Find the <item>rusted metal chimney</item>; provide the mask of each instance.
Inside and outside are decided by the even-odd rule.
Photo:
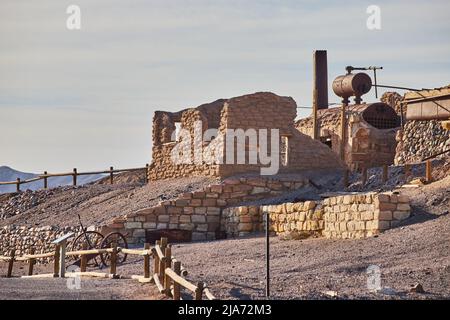
[[[327,60],[327,50],[316,50],[313,54],[313,106],[316,105],[318,109],[328,109],[328,83]]]

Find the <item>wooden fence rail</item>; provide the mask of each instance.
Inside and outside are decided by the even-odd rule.
[[[109,170],[100,171],[80,172],[77,171],[77,168],[74,168],[72,172],[62,173],[49,173],[45,170],[43,175],[38,175],[37,177],[25,180],[21,180],[20,178],[17,178],[16,181],[12,181],[0,182],[0,185],[16,185],[16,192],[20,192],[20,186],[22,185],[41,180],[44,180],[44,189],[48,189],[48,178],[57,177],[72,176],[72,183],[75,187],[77,184],[77,177],[86,175],[109,174],[110,185],[114,183],[114,173],[130,172],[139,171],[145,170],[145,180],[148,184],[148,179],[147,174],[149,165],[147,163],[146,166],[138,168],[115,169],[111,166]]]
[[[172,247],[168,242],[167,238],[162,238],[156,242],[155,246],[151,249],[150,244],[146,243],[143,249],[131,249],[114,246],[110,248],[100,249],[87,249],[87,245],[83,246],[82,250],[70,251],[61,253],[60,249],[60,245],[55,245],[54,251],[46,253],[34,254],[34,248],[30,249],[29,253],[20,257],[16,257],[15,250],[11,250],[9,256],[0,256],[0,261],[7,262],[8,266],[6,277],[12,277],[14,262],[19,261],[23,262],[28,261],[28,274],[22,278],[73,276],[84,276],[108,278],[124,278],[117,274],[117,256],[119,252],[127,254],[140,256],[144,257],[143,275],[133,275],[130,279],[137,279],[141,282],[149,282],[153,281],[160,293],[177,300],[181,300],[181,289],[183,288],[191,292],[194,300],[202,300],[204,294],[208,300],[214,300],[215,298],[203,282],[193,283],[184,278],[188,273],[182,264],[172,256]],[[109,273],[93,272],[87,272],[86,269],[88,256],[105,253],[110,253],[110,268]],[[73,256],[79,256],[81,260],[80,265],[80,272],[59,275],[61,261],[60,254],[66,257]],[[54,258],[53,274],[40,274],[33,275],[33,267],[37,259],[48,258]],[[153,269],[153,276],[151,276],[150,267],[150,258],[154,258]]]

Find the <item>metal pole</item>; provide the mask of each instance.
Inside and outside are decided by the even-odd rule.
[[[266,298],[270,298],[270,247],[269,243],[270,245],[269,239],[270,241],[269,234],[269,214],[270,213],[266,212],[266,224],[265,228],[266,234]]]

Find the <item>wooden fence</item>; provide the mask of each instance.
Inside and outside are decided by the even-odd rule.
[[[188,273],[182,264],[172,256],[171,249],[171,245],[167,243],[167,238],[162,238],[156,242],[155,247],[151,248],[150,244],[145,244],[144,249],[130,249],[118,247],[114,244],[111,248],[99,249],[87,249],[84,245],[82,250],[64,252],[66,257],[73,256],[80,256],[80,271],[66,273],[62,276],[69,277],[84,276],[117,279],[135,279],[141,282],[153,282],[157,287],[159,292],[175,300],[181,300],[181,289],[184,288],[191,292],[194,300],[202,300],[203,295],[210,300],[216,299],[202,281],[195,284],[189,282],[185,277]],[[14,261],[28,262],[28,271],[26,276],[22,276],[22,278],[35,278],[56,277],[60,277],[60,248],[57,244],[53,252],[34,254],[34,250],[32,247],[29,253],[19,257],[15,257],[15,250],[11,250],[9,256],[0,256],[0,261],[7,262],[8,265],[6,277],[11,278],[13,274]],[[128,255],[137,255],[143,257],[143,275],[122,276],[117,273],[117,254],[121,252]],[[106,253],[110,253],[110,260],[109,273],[99,272],[90,272],[86,271],[88,256],[96,255]],[[32,274],[37,259],[54,258],[53,273],[45,274]],[[154,261],[153,276],[151,276],[151,257]]]
[[[16,192],[20,192],[20,186],[22,185],[41,180],[43,180],[43,188],[46,189],[48,188],[48,179],[52,177],[57,177],[72,176],[72,185],[75,186],[77,185],[77,177],[80,176],[102,174],[109,174],[110,185],[114,183],[114,174],[123,172],[127,172],[140,171],[145,170],[145,179],[147,184],[148,180],[147,174],[149,165],[147,163],[145,167],[135,168],[119,169],[115,169],[111,166],[109,170],[102,171],[80,172],[77,171],[77,168],[74,168],[72,172],[62,173],[49,173],[45,170],[43,174],[37,176],[37,177],[25,180],[18,178],[14,181],[0,182],[0,185],[16,185]]]
[[[432,167],[432,161],[429,159],[425,160],[425,161],[412,164],[403,164],[403,173],[406,180],[411,174],[411,167],[414,165],[421,164],[425,163],[425,179],[427,183],[433,182]],[[383,165],[382,168],[381,182],[386,183],[389,177],[389,165]],[[368,167],[362,167],[361,169],[360,178],[363,186],[367,183],[368,175]],[[349,180],[350,170],[346,169],[348,170],[344,170],[343,184],[346,189],[349,185]]]

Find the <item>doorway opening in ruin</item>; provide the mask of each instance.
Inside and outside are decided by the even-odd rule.
[[[320,141],[324,144],[331,148],[332,148],[332,141],[331,136],[322,136],[324,137],[320,137]]]

